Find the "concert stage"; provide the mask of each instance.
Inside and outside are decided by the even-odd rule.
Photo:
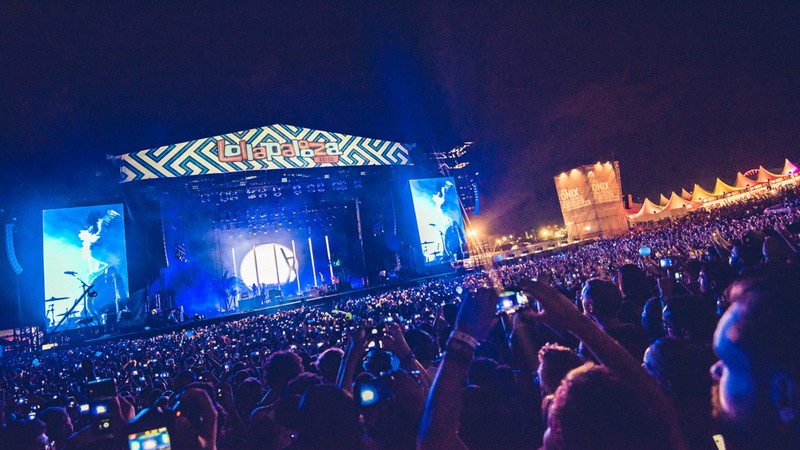
[[[76,191],[92,193],[91,197],[54,197],[20,223],[20,234],[41,230],[42,245],[16,246],[19,253],[20,313],[20,323],[42,331],[29,333],[44,336],[102,334],[143,329],[154,316],[168,322],[171,315],[226,320],[239,314],[261,313],[303,302],[315,304],[334,295],[450,270],[452,264],[468,256],[457,179],[437,177],[436,164],[411,165],[412,145],[285,125],[272,125],[109,157],[119,170],[121,181],[91,180],[92,186],[75,186]],[[17,263],[14,227],[6,227],[8,261]],[[24,234],[24,242],[36,242],[29,234]]]

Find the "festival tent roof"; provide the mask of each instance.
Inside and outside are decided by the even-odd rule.
[[[760,183],[745,176],[741,172],[737,172],[736,183],[735,181],[734,187],[739,189],[743,189],[749,187],[757,185],[758,183]]]
[[[685,200],[690,201],[693,195],[684,189],[682,189],[681,192],[681,198],[683,198]]]
[[[662,194],[660,194],[659,206],[662,207],[666,206],[669,201],[669,199]]]
[[[654,220],[658,218],[657,216],[662,208],[661,208],[650,201],[649,199],[645,198],[641,209],[631,218],[637,221],[643,221]]]
[[[736,188],[725,183],[719,178],[717,178],[714,190],[712,195],[716,196],[720,196],[731,192],[735,192],[741,189]]]
[[[713,198],[715,197],[715,195],[707,191],[701,187],[697,184],[695,184],[692,194],[691,203],[697,203],[703,200]]]
[[[781,175],[785,176],[794,174],[800,172],[800,168],[799,168],[794,164],[787,159],[789,158],[785,159],[785,164],[782,172]]]
[[[668,202],[665,206],[662,211],[683,210],[690,210],[694,206],[691,202],[684,199],[680,196],[673,192],[670,197]]]
[[[781,175],[775,174],[768,171],[762,166],[759,166],[758,176],[757,181],[760,182],[766,182],[771,181],[777,179],[781,177]]]

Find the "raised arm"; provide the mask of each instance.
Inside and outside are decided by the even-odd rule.
[[[430,391],[421,423],[417,443],[418,449],[465,449],[466,447],[458,437],[460,410],[468,373],[475,348],[480,340],[486,337],[495,319],[494,314],[497,297],[493,290],[481,290],[478,294],[468,296],[462,303],[453,333],[448,342],[436,377]]]
[[[419,363],[405,339],[403,327],[396,322],[387,322],[385,325],[386,335],[384,341],[385,348],[395,354],[400,361],[400,365],[405,371],[418,373],[417,377],[422,384],[427,395],[432,382],[426,368]]]
[[[352,395],[353,385],[356,370],[366,353],[367,344],[366,331],[362,328],[358,328],[351,336],[350,342],[341,363],[337,379],[337,387]]]
[[[607,367],[619,376],[635,384],[639,388],[656,390],[660,393],[656,384],[641,367],[641,361],[636,360],[615,340],[602,331],[591,319],[582,314],[569,300],[556,290],[541,283],[533,281],[521,282],[521,287],[527,296],[538,301],[542,312],[536,312],[529,310],[520,313],[528,320],[535,319],[570,332],[582,341],[600,363]]]
[[[527,320],[538,320],[571,332],[587,347],[599,362],[631,385],[634,389],[644,392],[658,410],[666,412],[676,434],[676,442],[682,442],[678,433],[677,413],[656,383],[641,367],[641,362],[633,358],[627,350],[598,327],[592,320],[582,314],[569,300],[556,290],[539,282],[529,281],[521,283],[522,290],[528,297],[537,301],[540,306],[540,312],[527,311],[521,312]]]
[[[774,229],[779,236],[785,243],[789,248],[795,255],[800,254],[800,250],[797,245],[792,238],[786,227],[784,223],[779,223],[774,226]]]

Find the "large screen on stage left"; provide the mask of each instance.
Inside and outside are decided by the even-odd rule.
[[[463,221],[460,204],[453,178],[436,178],[411,180],[410,185],[420,239],[421,251],[426,266],[450,263],[465,258],[467,250],[467,243],[465,238]]]
[[[43,210],[43,237],[45,313],[48,329],[58,323],[76,303],[75,308],[61,329],[72,326],[81,319],[93,318],[96,322],[102,320],[103,315],[122,307],[119,301],[128,299],[128,278],[123,204],[113,204],[84,207]],[[84,283],[92,288],[85,301],[75,302],[82,296]]]

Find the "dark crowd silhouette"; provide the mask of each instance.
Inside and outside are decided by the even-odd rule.
[[[628,234],[552,254],[488,263],[469,273],[438,278],[313,308],[303,307],[139,339],[118,339],[92,345],[3,357],[0,376],[2,433],[0,448],[17,449],[451,449],[681,449],[800,449],[800,302],[797,235],[800,218],[800,190],[785,188],[742,202],[631,230]]]

